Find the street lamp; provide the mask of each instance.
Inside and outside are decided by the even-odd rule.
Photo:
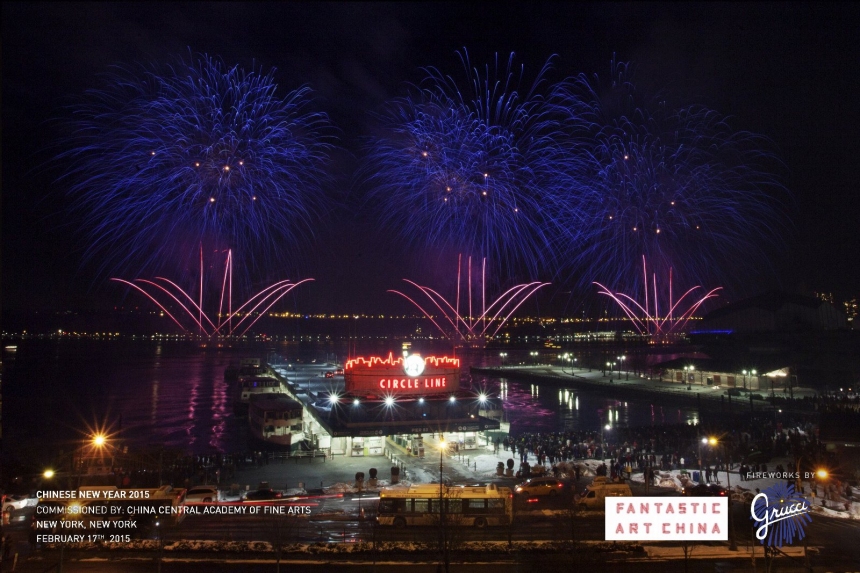
[[[684,383],[689,386],[693,377],[694,370],[694,366],[690,365],[684,366],[685,376]]]
[[[829,475],[827,469],[819,468],[815,473],[816,478],[823,481],[827,479]],[[823,489],[821,498],[821,502],[822,508],[826,506],[827,487],[825,483]]]
[[[619,362],[620,360],[619,375],[619,381],[620,379],[621,369],[623,369],[623,364],[626,359],[626,355],[623,355],[618,357]],[[629,372],[625,371],[625,379],[629,381]]]
[[[75,465],[75,469],[77,473],[77,481],[78,487],[80,487],[81,479],[81,474],[85,461],[86,449],[89,448],[91,452],[98,451],[99,457],[103,456],[103,450],[108,444],[108,439],[106,435],[102,433],[93,434],[89,439],[82,440],[78,456],[78,461]]]
[[[537,358],[539,353],[536,351],[531,351],[530,354],[531,355],[533,359],[533,362],[536,366],[537,362]]]
[[[607,431],[611,430],[611,424],[606,424],[601,427],[601,456],[605,461],[606,455],[605,447],[604,430]]]
[[[732,496],[730,480],[730,461],[727,444],[724,440],[722,444],[724,452],[727,478],[728,510],[729,544],[729,551],[738,551],[736,540],[733,534],[732,519]],[[712,437],[707,440],[713,446],[720,445],[720,441],[716,438]]]
[[[507,354],[506,352],[501,352],[499,355],[501,359],[502,366],[504,366],[506,360]]]
[[[446,532],[444,496],[443,491],[443,456],[448,446],[448,444],[440,432],[439,450],[440,452],[439,473],[440,475],[439,488],[440,542],[443,552],[443,559],[446,572],[448,569],[448,548]]]
[[[746,391],[747,387],[747,370],[742,370],[742,371],[744,378],[744,388]]]

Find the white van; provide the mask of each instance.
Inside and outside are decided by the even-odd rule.
[[[605,476],[598,476],[593,480],[592,484],[588,485],[584,491],[576,496],[574,502],[578,505],[580,509],[592,509],[601,510],[605,509],[605,499],[608,497],[627,497],[632,496],[632,491],[627,483],[609,481]]]

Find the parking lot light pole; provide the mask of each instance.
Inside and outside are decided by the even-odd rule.
[[[734,536],[734,529],[732,526],[732,496],[730,480],[730,462],[726,440],[721,441],[713,437],[708,440],[711,445],[715,445],[722,444],[724,453],[727,478],[728,512],[728,523],[729,551],[738,551],[736,540]]]
[[[440,453],[439,472],[440,473],[439,488],[440,542],[443,555],[444,572],[448,573],[449,568],[448,542],[446,528],[443,487],[443,456],[448,445],[440,433],[439,449]]]

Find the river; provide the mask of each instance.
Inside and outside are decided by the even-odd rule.
[[[203,348],[191,342],[140,340],[16,340],[17,351],[3,354],[3,448],[7,453],[68,451],[94,432],[102,429],[128,443],[175,447],[191,453],[236,452],[248,450],[245,420],[234,417],[230,392],[224,378],[224,368],[246,356],[283,360],[324,361],[346,356],[346,344],[302,343],[250,343],[233,348]],[[465,373],[461,385],[470,384],[500,398],[513,434],[529,431],[596,430],[608,422],[620,427],[695,421],[696,413],[694,407],[660,406],[649,400],[620,401],[595,392],[495,378],[471,378]],[[474,351],[461,357],[465,366],[486,366],[498,364],[499,351]],[[360,355],[400,352],[385,339],[362,342],[357,350]],[[451,350],[437,346],[437,355]]]

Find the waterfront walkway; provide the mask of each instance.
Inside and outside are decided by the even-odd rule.
[[[620,371],[605,372],[598,369],[594,370],[547,365],[538,365],[530,366],[519,365],[487,368],[471,368],[474,374],[532,382],[548,383],[556,385],[598,390],[611,394],[662,397],[693,402],[702,401],[713,406],[718,402],[737,409],[748,408],[759,411],[773,409],[773,405],[765,400],[750,398],[757,395],[766,399],[771,397],[771,391],[764,389],[750,392],[739,388],[741,395],[732,395],[728,392],[735,389],[725,386],[717,386],[697,383],[689,384],[664,380],[654,377],[639,375],[632,371]],[[816,390],[795,386],[792,390],[795,402],[816,396]],[[776,399],[788,398],[788,394],[781,389],[775,392]]]

